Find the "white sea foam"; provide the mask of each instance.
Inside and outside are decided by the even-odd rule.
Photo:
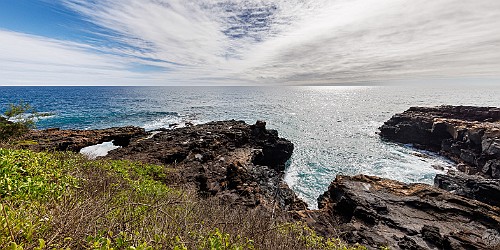
[[[36,120],[41,120],[50,119],[56,117],[56,114],[53,112],[41,112],[38,114],[42,116],[38,116],[37,115]]]
[[[192,117],[174,116],[169,116],[161,118],[160,118],[147,123],[142,126],[145,130],[149,131],[157,129],[165,128],[168,129],[184,127],[188,124],[192,124],[194,125],[202,123],[200,120],[194,119]]]
[[[9,118],[9,121],[14,122],[21,122],[29,119],[30,121],[31,119],[34,120],[36,122],[40,120],[49,119],[56,117],[55,113],[49,112],[40,112],[36,114],[30,113],[26,113],[18,115],[14,117]],[[6,116],[2,115],[0,116],[4,117]]]
[[[101,156],[105,156],[109,153],[108,152],[115,149],[120,148],[120,146],[115,146],[111,140],[110,142],[106,142],[99,144],[86,147],[81,149],[80,153],[86,156],[91,159],[94,159]]]

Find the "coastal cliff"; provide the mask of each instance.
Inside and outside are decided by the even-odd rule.
[[[371,176],[337,176],[325,193],[318,198],[319,210],[295,211],[295,218],[304,221],[321,233],[339,235],[348,242],[356,242],[375,249],[381,246],[387,246],[391,249],[498,249],[500,245],[500,182],[498,178],[500,113],[498,108],[441,106],[432,108],[414,107],[400,114],[396,114],[380,128],[381,137],[389,141],[412,144],[417,147],[437,152],[459,163],[458,171],[452,171],[446,175],[438,174],[435,178],[435,186],[424,184],[407,184],[392,180]]]
[[[146,132],[142,128],[134,127],[127,127],[92,130],[61,130],[57,129],[37,130],[30,131],[22,140],[32,142],[24,147],[37,151],[49,150],[62,151],[68,150],[77,152],[84,147],[110,141],[121,148],[112,151],[104,158],[118,160],[123,159],[167,166],[175,170],[166,182],[171,185],[188,185],[195,189],[201,196],[218,198],[221,202],[231,205],[241,205],[252,208],[261,207],[271,211],[275,209],[284,211],[304,209],[308,206],[299,199],[283,180],[283,176],[286,163],[293,153],[294,144],[285,139],[279,137],[277,130],[267,130],[265,122],[259,121],[253,125],[249,125],[241,121],[233,121],[213,122],[169,130],[168,129]]]
[[[318,198],[319,209],[310,211],[283,180],[283,174],[294,147],[292,142],[278,136],[278,131],[266,129],[266,123],[261,121],[251,126],[241,121],[223,121],[179,128],[146,132],[142,129],[133,127],[86,131],[41,130],[32,132],[23,139],[36,142],[25,146],[33,150],[68,150],[77,151],[86,146],[112,140],[121,148],[111,151],[102,159],[119,160],[129,160],[167,166],[170,170],[169,178],[162,181],[171,186],[186,185],[196,191],[199,197],[215,199],[221,204],[252,210],[262,211],[266,216],[273,217],[275,213],[285,213],[285,220],[304,222],[322,236],[340,238],[350,243],[359,243],[371,249],[386,247],[393,249],[493,249],[500,246],[500,183],[499,176],[500,148],[499,129],[500,111],[496,108],[442,106],[433,108],[414,107],[400,114],[396,114],[380,128],[380,136],[386,140],[403,143],[410,143],[417,147],[437,152],[458,162],[458,171],[436,175],[435,186],[424,184],[407,184],[392,180],[371,176],[336,176],[325,193]]]
[[[410,143],[417,147],[438,152],[462,164],[458,169],[469,174],[479,173],[487,177],[500,178],[500,109],[492,107],[448,106],[440,106],[438,107],[413,107],[402,113],[395,115],[380,128],[380,135],[387,140],[404,143]]]
[[[124,147],[128,146],[132,138],[148,135],[143,128],[128,126],[130,127],[120,127],[103,129],[89,130],[62,130],[55,128],[43,130],[32,130],[22,138],[25,141],[32,141],[26,147],[33,150],[38,151],[46,150],[51,151],[69,151],[78,152],[85,147],[98,144],[105,142],[112,141],[114,145]]]
[[[499,244],[500,208],[471,199],[455,195],[445,190],[424,184],[407,184],[387,179],[371,176],[360,175],[352,177],[344,176],[337,176],[328,189],[318,200],[320,210],[316,211],[310,211],[307,215],[316,219],[310,224],[322,230],[332,230],[324,227],[325,221],[336,226],[337,233],[343,235],[344,239],[350,242],[356,242],[374,248],[381,246],[388,246],[392,249],[489,249]]]
[[[235,205],[243,205],[249,207],[263,207],[269,209],[277,208],[285,211],[306,208],[306,204],[297,197],[283,180],[283,175],[286,163],[293,153],[294,145],[289,141],[279,137],[277,130],[267,130],[265,122],[259,121],[253,125],[249,125],[241,121],[220,121],[170,130],[154,131],[150,136],[133,140],[129,146],[117,150],[111,151],[107,158],[112,159],[124,159],[173,166],[177,177],[172,184],[186,184],[193,185],[201,196],[209,196],[218,198],[225,203]]]

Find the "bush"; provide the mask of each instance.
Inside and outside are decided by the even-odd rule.
[[[358,250],[365,249],[360,246],[349,246],[334,238],[330,239],[318,235],[303,223],[289,223],[286,215],[277,215],[272,219],[268,212],[225,205],[214,199],[200,199],[195,191],[188,186],[168,186],[169,180],[173,175],[174,169],[166,167],[122,160],[88,160],[78,154],[69,152],[47,153],[37,153],[26,150],[0,149],[0,249],[145,249],[208,249],[212,250],[223,249],[309,249]]]
[[[40,116],[30,104],[21,101],[17,104],[10,104],[6,111],[4,112],[3,116],[0,116],[0,141],[4,141],[13,137],[17,137],[25,133],[30,129],[35,128],[35,120]]]

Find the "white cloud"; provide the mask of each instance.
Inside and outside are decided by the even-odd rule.
[[[0,30],[0,76],[4,85],[63,85],[124,84],[129,84],[134,83],[133,78],[142,78],[145,82],[152,81],[145,75],[131,72],[129,63],[131,63],[130,59],[118,56],[106,55],[96,52],[93,48],[86,45],[73,42],[56,40],[37,36],[28,35],[10,31]]]
[[[128,47],[104,48],[0,31],[1,48],[10,52],[0,56],[0,72],[7,74],[12,81],[36,81],[37,74],[44,76],[47,81],[63,81],[78,78],[84,83],[145,84],[235,84],[285,83],[292,84],[367,82],[401,79],[500,77],[500,1],[482,0],[473,1],[443,0],[428,1],[420,0],[318,0],[314,1],[292,0],[200,0],[196,1],[176,0],[103,0],[97,1],[75,0],[61,0],[69,8],[83,16],[89,21],[111,32],[104,35]],[[144,63],[168,69],[163,72],[135,73],[130,70],[130,63]]]

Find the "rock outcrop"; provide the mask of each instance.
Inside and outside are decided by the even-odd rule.
[[[380,135],[389,140],[404,143],[411,143],[418,147],[439,152],[443,155],[463,164],[460,170],[470,174],[480,173],[491,178],[500,178],[500,109],[492,107],[448,106],[440,106],[438,107],[413,107],[402,113],[395,115],[380,128]]]
[[[149,136],[135,139],[126,147],[111,151],[106,157],[110,159],[126,159],[164,165],[175,170],[177,178],[169,181],[176,185],[182,184],[193,185],[201,195],[219,198],[222,202],[253,207],[277,208],[283,211],[306,208],[306,204],[295,196],[283,180],[283,173],[287,160],[291,157],[293,150],[293,144],[289,141],[279,137],[277,130],[267,130],[265,122],[260,121],[253,125],[247,125],[244,121],[226,121],[214,122],[170,130],[155,131]]]
[[[437,152],[458,162],[457,169],[462,172],[450,172],[446,175],[438,174],[435,178],[435,187],[422,184],[414,184],[408,185],[375,177],[360,176],[352,177],[339,177],[333,182],[328,191],[320,199],[320,203],[323,208],[340,217],[355,229],[352,237],[357,237],[371,246],[383,243],[373,240],[381,238],[401,249],[496,249],[500,247],[499,217],[500,195],[500,109],[492,107],[447,106],[437,107],[413,107],[400,114],[396,114],[380,128],[380,135],[387,140],[403,143],[411,143],[417,147]],[[373,225],[377,229],[369,229],[368,225]]]
[[[441,174],[436,175],[434,182],[435,186],[455,194],[473,199],[495,206],[500,207],[500,179],[490,179],[475,175],[468,175],[458,172],[449,172],[447,175]]]
[[[351,242],[361,243],[375,249],[381,246],[388,246],[392,249],[492,249],[500,246],[500,208],[474,200],[455,195],[447,191],[424,184],[408,184],[372,176],[359,175],[354,177],[344,176],[338,176],[331,184],[328,189],[318,200],[320,210],[302,213],[303,217],[315,218],[310,225],[317,228],[319,223],[325,224],[338,225],[336,234]]]
[[[172,185],[191,185],[203,196],[218,197],[222,202],[250,207],[262,207],[271,210],[287,211],[297,209],[306,209],[307,205],[299,199],[283,180],[283,176],[286,163],[293,153],[293,144],[289,141],[279,137],[277,130],[267,130],[265,122],[259,121],[254,125],[249,125],[242,121],[232,121],[213,122],[205,124],[173,129],[163,129],[155,131],[147,132],[142,128],[134,127],[126,127],[91,130],[62,130],[58,129],[32,130],[20,140],[20,146],[37,151],[48,150],[77,152],[85,147],[109,141],[122,148],[110,151],[106,158],[111,159],[126,159],[148,163],[164,165],[173,171],[172,176],[176,177],[165,181]]]
[[[23,146],[36,151],[46,150],[65,151],[72,151],[77,152],[85,147],[98,144],[105,142],[113,141],[113,145],[125,147],[129,144],[132,138],[146,135],[144,128],[134,127],[117,127],[113,128],[92,130],[61,130],[56,128],[43,130],[32,130],[21,139],[21,141],[31,141]]]

